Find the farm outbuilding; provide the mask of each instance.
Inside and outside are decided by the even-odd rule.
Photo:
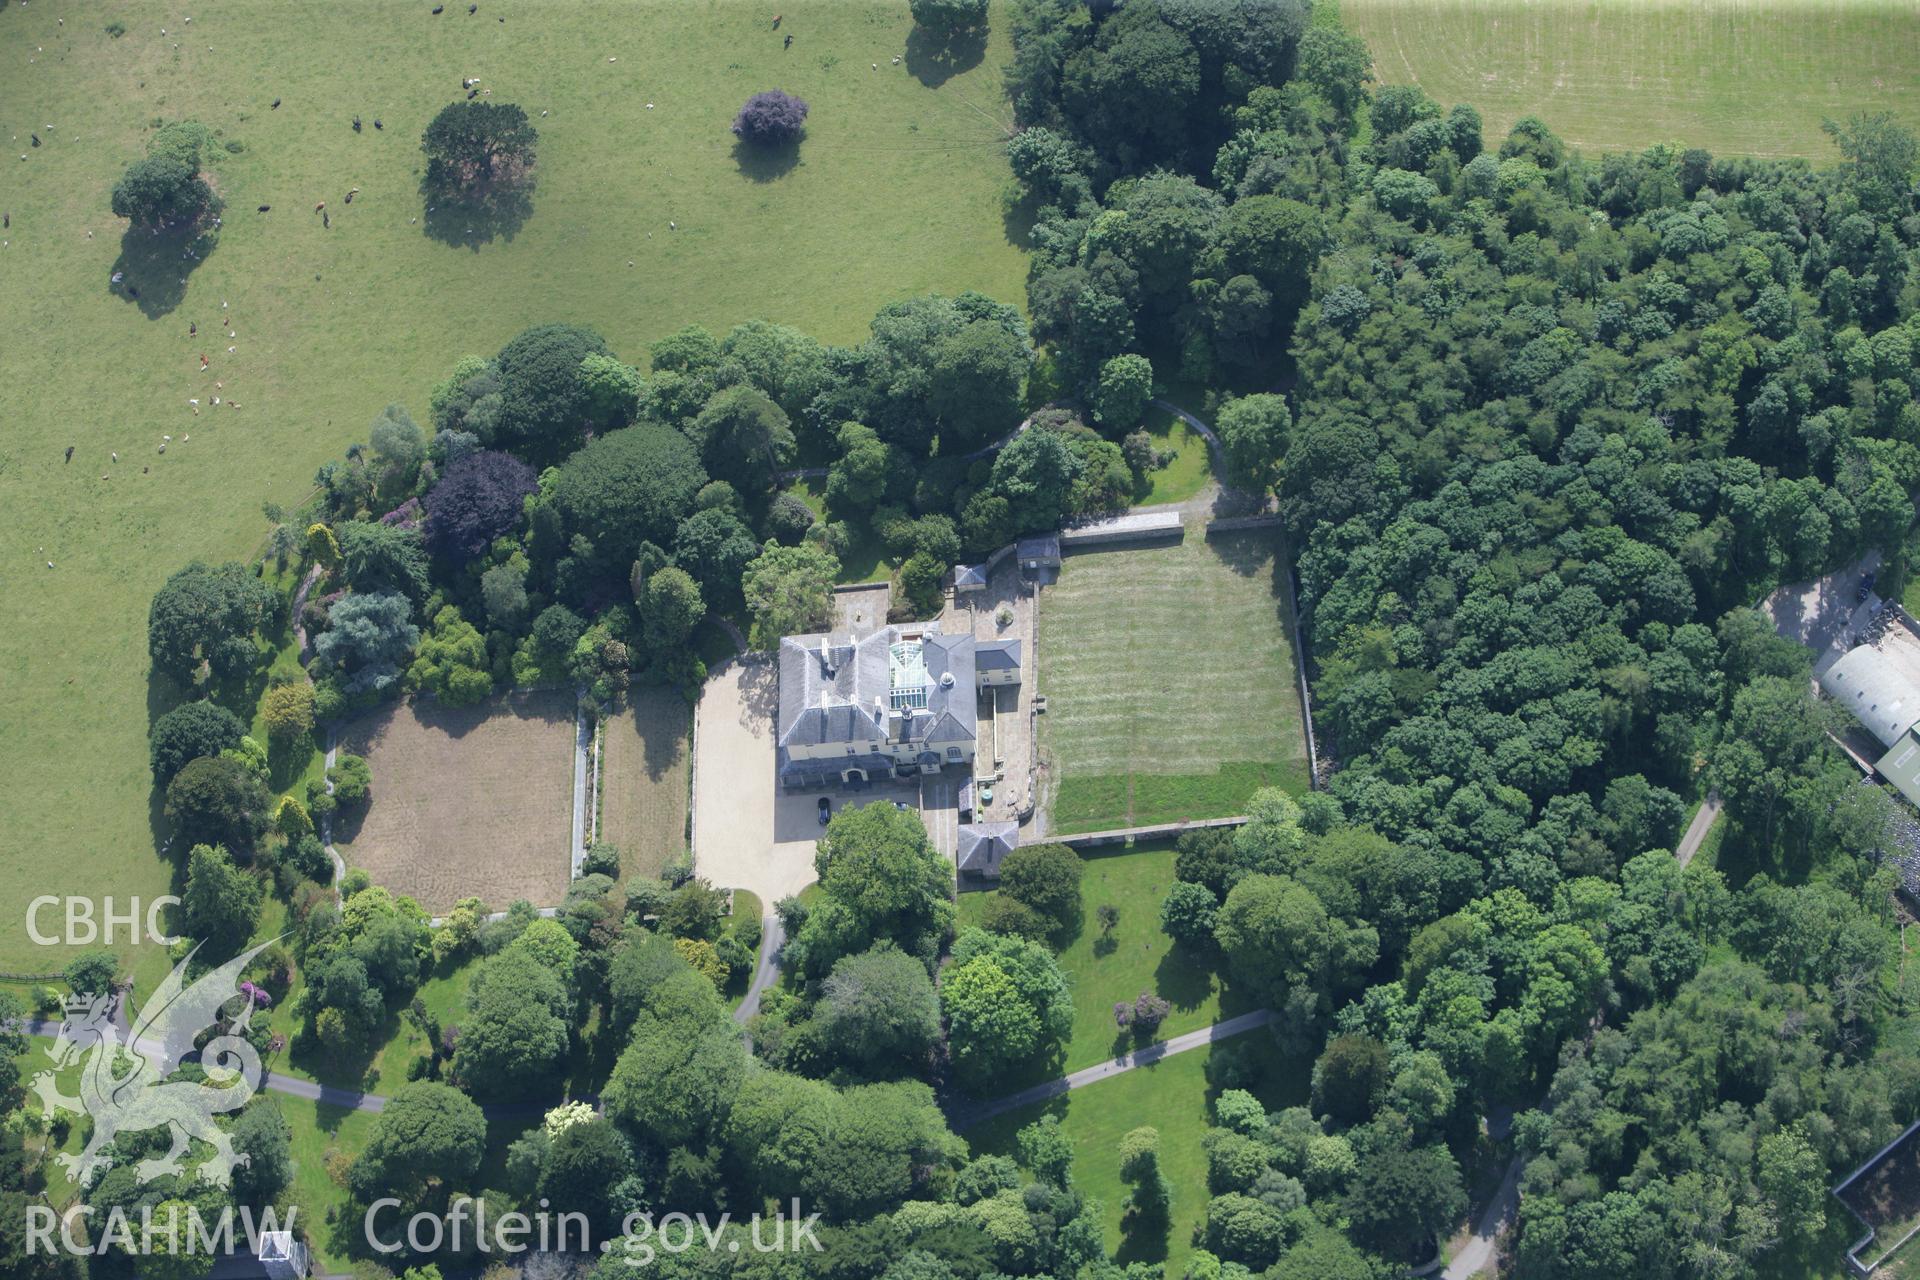
[[[1848,710],[1887,747],[1894,747],[1920,719],[1920,689],[1905,671],[1878,647],[1861,644],[1842,656],[1817,677],[1823,690]]]

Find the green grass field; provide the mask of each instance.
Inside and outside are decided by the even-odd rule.
[[[1040,617],[1040,682],[1050,704],[1041,722],[1041,749],[1054,774],[1048,830],[1068,832],[1237,814],[1252,791],[1269,784],[1304,791],[1307,784],[1306,750],[1275,538],[1265,534],[1232,534],[1209,540],[1193,530],[1177,545],[1083,553],[1067,557],[1059,582],[1043,592]]]
[[[1071,984],[1075,1008],[1074,1028],[1062,1069],[1069,1072],[1099,1063],[1144,1042],[1118,1032],[1112,1011],[1114,1004],[1151,991],[1169,1000],[1174,1008],[1152,1039],[1159,1040],[1194,1030],[1245,1010],[1245,1003],[1223,994],[1218,976],[1177,951],[1159,925],[1159,908],[1174,880],[1174,851],[1170,844],[1086,857],[1082,886],[1083,920],[1078,934],[1059,952],[1058,959]],[[995,892],[963,894],[960,899],[961,923],[977,923]],[[1117,907],[1120,917],[1111,935],[1103,935],[1096,917],[1102,904]]]
[[[1891,110],[1911,127],[1920,123],[1920,8],[1910,0],[1386,0],[1339,0],[1340,17],[1371,49],[1382,84],[1418,84],[1443,105],[1468,102],[1481,111],[1492,148],[1520,116],[1537,115],[1570,144],[1596,150],[1633,150],[1666,141],[1720,153],[1831,159],[1836,153],[1821,129],[1822,116],[1840,118],[1859,110]]]
[[[1168,1261],[1167,1274],[1176,1276],[1192,1251],[1191,1232],[1203,1220],[1208,1199],[1205,1155],[1200,1141],[1210,1121],[1209,1105],[1218,1092],[1208,1079],[1207,1066],[1216,1049],[1198,1049],[1128,1072],[1057,1099],[996,1118],[965,1134],[975,1153],[1017,1154],[1017,1131],[1050,1111],[1059,1116],[1074,1150],[1074,1185],[1102,1204],[1107,1250],[1122,1263]],[[1161,1134],[1161,1165],[1173,1188],[1169,1221],[1163,1233],[1128,1235],[1121,1225],[1129,1188],[1119,1178],[1118,1144],[1126,1133],[1142,1125],[1153,1125]],[[1246,1042],[1262,1057],[1266,1076],[1255,1090],[1270,1109],[1305,1103],[1312,1064],[1283,1058],[1271,1040],[1256,1030]]]
[[[0,194],[12,225],[0,234],[0,315],[8,335],[0,456],[0,589],[8,603],[0,659],[9,712],[0,722],[0,876],[21,902],[44,892],[151,896],[168,890],[170,868],[154,852],[160,820],[146,765],[146,726],[171,696],[148,681],[143,620],[154,588],[190,558],[246,557],[262,538],[261,501],[298,502],[319,463],[340,453],[390,400],[425,418],[428,388],[465,352],[490,353],[525,325],[553,320],[593,324],[630,360],[653,339],[693,321],[718,329],[761,315],[842,343],[859,338],[878,305],[923,291],[975,289],[1020,302],[1025,262],[1001,217],[1004,20],[978,65],[948,78],[908,53],[909,13],[891,0],[783,0],[780,33],[765,6],[528,0],[430,16],[427,5],[357,0],[293,11],[236,0],[46,3],[0,11],[1,132],[18,137]],[[532,217],[510,238],[457,248],[422,234],[419,132],[468,76],[529,110],[541,133]],[[110,189],[158,119],[198,118],[240,151],[216,149],[214,175],[228,205],[219,245],[203,262],[171,261],[136,270],[139,301],[109,291],[123,229],[107,210]],[[749,93],[777,85],[806,97],[813,109],[798,166],[778,175],[737,161],[726,124]],[[17,909],[0,920],[0,969],[57,970],[68,953],[30,944]],[[241,410],[190,412],[217,377]],[[334,221],[325,231],[311,209],[324,198]]]

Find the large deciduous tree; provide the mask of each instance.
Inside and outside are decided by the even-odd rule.
[[[426,181],[432,191],[447,196],[481,200],[502,186],[520,185],[527,179],[536,160],[537,131],[521,106],[476,99],[447,104],[434,118],[423,133],[421,146],[428,159]]]
[[[425,498],[426,516],[424,532],[427,545],[433,553],[457,562],[482,556],[496,539],[517,529],[524,517],[525,499],[538,489],[532,468],[513,456],[496,450],[468,453],[449,465]]]
[[[280,603],[274,590],[236,561],[212,567],[196,561],[172,575],[153,598],[148,621],[149,652],[157,669],[176,679],[188,680],[203,661],[217,677],[235,674],[250,666],[258,655],[257,634],[271,621]]]
[[[204,757],[191,761],[177,773],[167,788],[164,812],[179,845],[190,848],[195,845],[218,845],[250,855],[266,830],[268,796],[264,784],[243,764],[229,757]]]
[[[595,439],[565,463],[553,488],[553,500],[569,530],[587,538],[600,558],[624,576],[644,541],[670,546],[680,522],[691,512],[695,496],[708,479],[692,443],[678,431],[646,421]]]
[[[156,785],[165,787],[188,762],[200,757],[217,756],[224,750],[238,748],[247,728],[234,714],[210,701],[200,700],[182,704],[158,718],[149,731],[150,763]]]
[[[502,347],[491,368],[499,383],[497,411],[492,415],[492,434],[483,437],[483,443],[514,452],[539,466],[563,459],[579,445],[587,428],[595,423],[595,394],[583,368],[587,355],[611,355],[605,341],[593,330],[574,325],[550,324],[527,328]]]
[[[430,1185],[464,1189],[478,1171],[486,1149],[487,1125],[481,1108],[448,1085],[424,1081],[404,1085],[390,1099],[374,1123],[365,1149],[349,1168],[347,1182],[356,1197],[366,1203],[385,1195],[393,1195],[410,1207],[418,1205]]]
[[[750,640],[757,649],[773,649],[784,635],[809,633],[824,628],[829,620],[833,586],[839,572],[838,560],[828,551],[811,543],[788,547],[770,541],[744,571],[742,585],[746,605],[752,617]]]
[[[804,135],[809,105],[799,97],[776,88],[756,93],[749,98],[737,114],[730,130],[745,143],[764,146],[790,145],[799,141]]]

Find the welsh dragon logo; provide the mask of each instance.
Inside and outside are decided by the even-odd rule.
[[[269,942],[239,955],[188,984],[184,976],[193,954],[182,960],[141,1008],[124,1039],[115,1017],[118,999],[109,993],[71,999],[50,1056],[55,1066],[36,1075],[33,1086],[48,1116],[55,1108],[91,1117],[94,1131],[84,1150],[57,1157],[77,1183],[84,1186],[111,1161],[110,1152],[117,1134],[165,1127],[171,1130],[171,1149],[162,1156],[137,1162],[134,1173],[140,1182],[179,1172],[191,1138],[212,1146],[216,1155],[199,1166],[199,1177],[220,1186],[230,1185],[233,1168],[248,1163],[212,1116],[241,1109],[259,1088],[263,1070],[257,1052],[244,1037],[254,1004],[236,985],[245,967]],[[221,1008],[238,998],[247,1006],[228,1027],[198,1050],[209,1084],[167,1079],[194,1050],[198,1035],[222,1023]],[[55,1073],[85,1056],[77,1098],[61,1093]]]

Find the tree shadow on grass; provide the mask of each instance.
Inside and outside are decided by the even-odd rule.
[[[742,139],[736,141],[733,147],[733,157],[741,175],[756,183],[764,183],[776,181],[784,177],[800,164],[800,139],[783,142],[751,142]]]
[[[1164,1263],[1168,1257],[1171,1220],[1170,1212],[1165,1207],[1149,1212],[1141,1212],[1131,1206],[1123,1213],[1121,1227],[1122,1241],[1114,1256],[1115,1262],[1125,1267],[1135,1263],[1152,1264]]]
[[[1007,243],[1023,249],[1029,248],[1031,244],[1031,233],[1039,218],[1039,207],[1029,198],[1004,201],[1002,213],[1003,230]]]
[[[983,60],[987,42],[987,31],[983,28],[940,35],[916,25],[907,38],[905,53],[907,70],[926,87],[937,88],[951,78],[974,68]]]
[[[448,246],[478,252],[480,247],[497,239],[511,242],[531,217],[534,180],[530,176],[517,185],[498,187],[481,196],[441,190],[423,180],[420,187],[423,204],[422,232],[429,238]]]
[[[184,297],[190,275],[211,253],[218,242],[217,228],[198,224],[157,232],[131,225],[122,236],[120,251],[109,279],[109,292],[138,307],[148,319],[160,319],[178,308]]]

